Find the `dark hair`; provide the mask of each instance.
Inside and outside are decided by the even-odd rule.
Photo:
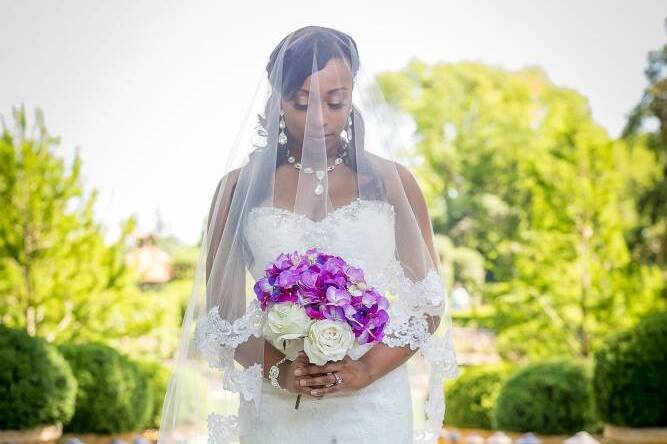
[[[324,68],[331,59],[339,57],[342,53],[346,58],[349,64],[354,78],[360,66],[357,45],[353,38],[343,32],[330,28],[315,26],[309,26],[298,29],[284,38],[273,50],[265,69],[269,75],[273,72],[276,61],[286,41],[290,39],[289,45],[283,55],[282,76],[277,76],[282,81],[280,85],[273,85],[274,89],[280,87],[283,96],[291,98],[301,86],[305,80],[311,73],[311,62],[314,56],[313,50],[317,46],[317,55],[316,64],[318,71]]]
[[[270,82],[279,82],[280,84],[272,83],[273,88],[283,97],[292,98],[312,71],[312,61],[315,56],[314,49],[317,45],[316,66],[318,71],[323,69],[331,59],[338,58],[343,55],[350,67],[354,79],[359,69],[360,64],[357,45],[352,37],[336,29],[318,26],[305,26],[284,37],[271,53],[266,67],[266,71]],[[364,123],[361,115],[353,104],[352,132],[354,136],[348,154],[344,159],[344,163],[356,170],[356,161],[357,147],[363,150]],[[266,104],[263,116],[258,114],[260,133],[266,135],[268,109],[275,101],[268,99]],[[287,159],[286,151],[278,150],[276,161],[276,168],[285,163]],[[282,71],[280,76],[271,75],[282,50]],[[277,141],[267,140],[269,146],[277,146]],[[282,49],[287,44],[287,49]]]
[[[286,97],[292,97],[312,72],[313,49],[317,46],[317,70],[323,69],[330,60],[344,56],[351,69],[354,80],[360,66],[356,42],[348,35],[335,29],[317,26],[306,26],[291,33],[282,40],[271,53],[266,69],[270,82],[275,82],[278,77],[279,85],[272,84],[274,89],[265,106],[264,115],[258,115],[258,133],[262,136],[268,136],[267,126],[271,126],[276,130],[277,122],[267,121],[271,107],[277,99],[276,94]],[[271,174],[281,165],[287,162],[287,151],[278,148],[277,133],[266,139],[266,145],[258,148],[250,154],[250,162],[246,171],[240,175],[235,190],[241,190],[242,199],[232,199],[232,205],[243,205],[240,223],[244,224],[248,211],[259,204],[265,196],[253,195],[248,202],[244,198],[253,177],[264,177]],[[343,162],[353,170],[357,171],[357,156],[364,158],[366,154],[364,148],[364,121],[358,109],[352,105],[352,131],[353,137],[348,147],[348,153]],[[380,201],[385,195],[384,184],[372,165],[368,162],[368,180],[374,184],[374,193]],[[260,160],[263,156],[254,154],[262,152],[267,148],[277,149],[275,165],[270,165]],[[243,251],[245,262],[250,268],[254,262],[254,258],[241,229]],[[276,63],[281,53],[283,62],[281,76],[272,76]],[[273,184],[267,183],[267,194]]]

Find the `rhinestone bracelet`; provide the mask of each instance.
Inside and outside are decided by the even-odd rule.
[[[271,367],[269,371],[269,377],[271,385],[277,389],[284,392],[288,392],[288,390],[280,386],[277,380],[279,373],[279,368],[278,366],[288,360],[288,356],[284,356],[282,359],[273,365]]]

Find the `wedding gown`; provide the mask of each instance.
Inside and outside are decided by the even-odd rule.
[[[296,394],[277,391],[266,379],[261,383],[262,401],[259,424],[252,427],[245,427],[242,413],[239,419],[242,444],[266,443],[391,443],[404,444],[413,442],[413,415],[407,367],[405,363],[363,389],[355,392],[326,396],[319,400],[303,394],[298,411],[294,408]],[[311,247],[317,247],[329,253],[340,256],[349,263],[363,269],[367,283],[383,291],[397,272],[398,263],[394,259],[395,239],[394,207],[387,202],[357,199],[328,213],[326,217],[318,221],[282,208],[272,207],[255,207],[249,214],[243,231],[254,259],[250,270],[255,280],[264,276],[264,268],[282,252],[303,251]],[[356,347],[349,354],[351,358],[357,359],[370,349],[371,343]],[[439,290],[437,275],[431,274],[427,283],[435,294]],[[393,316],[390,305],[389,315]]]

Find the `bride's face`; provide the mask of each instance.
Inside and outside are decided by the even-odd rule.
[[[302,86],[295,94],[292,100],[283,99],[284,120],[290,136],[298,142],[302,142],[306,133],[310,137],[320,137],[324,133],[327,148],[339,146],[340,142],[340,133],[345,128],[352,106],[352,93],[353,81],[352,74],[346,62],[337,58],[332,58],[323,69],[306,78]],[[318,90],[319,102],[309,103],[309,95],[312,81],[315,76],[318,82],[314,82]],[[309,107],[316,106],[320,109],[309,109]],[[312,127],[306,129],[306,124]]]

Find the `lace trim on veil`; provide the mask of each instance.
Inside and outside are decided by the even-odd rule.
[[[221,318],[217,305],[211,308],[205,317],[200,318],[197,323],[195,333],[195,341],[197,348],[206,359],[211,367],[222,370],[223,376],[223,387],[227,390],[241,394],[247,402],[256,399],[261,388],[262,372],[262,365],[258,363],[252,365],[244,369],[237,368],[234,363],[234,349],[252,336],[261,337],[261,329],[265,319],[265,314],[261,309],[257,300],[253,300],[248,305],[245,315],[231,322]]]
[[[382,281],[385,285],[384,289],[399,295],[399,299],[390,305],[390,319],[385,329],[385,335],[382,342],[392,347],[408,345],[412,350],[417,349],[430,366],[428,396],[424,409],[426,419],[423,426],[414,430],[413,443],[435,443],[439,437],[446,406],[442,382],[444,378],[456,378],[459,374],[458,364],[450,329],[446,329],[443,336],[429,334],[427,314],[441,316],[444,310],[445,298],[445,288],[442,279],[436,270],[429,271],[423,280],[415,282],[406,277],[399,262],[392,262],[391,266],[386,269]]]
[[[426,421],[423,427],[414,430],[414,443],[433,443],[438,439],[445,410],[445,402],[442,382],[444,378],[456,378],[459,373],[457,359],[450,329],[446,329],[443,336],[429,334],[426,314],[442,315],[445,300],[444,285],[437,271],[431,270],[422,280],[415,282],[406,277],[398,260],[393,262],[375,274],[369,269],[366,275],[369,285],[399,296],[396,300],[390,302],[389,311],[390,317],[382,342],[392,347],[409,345],[412,350],[417,349],[430,365],[429,392],[425,407]],[[260,337],[266,317],[257,300],[252,300],[248,305],[246,314],[232,322],[222,319],[216,306],[198,320],[195,332],[195,342],[198,349],[207,360],[210,366],[223,370],[223,387],[227,390],[241,394],[245,401],[253,401],[260,396],[262,381],[262,366],[258,363],[244,369],[236,368],[233,350],[252,336]],[[238,415],[222,415],[211,413],[208,417],[208,444],[224,444],[233,442],[238,432],[239,422]]]

